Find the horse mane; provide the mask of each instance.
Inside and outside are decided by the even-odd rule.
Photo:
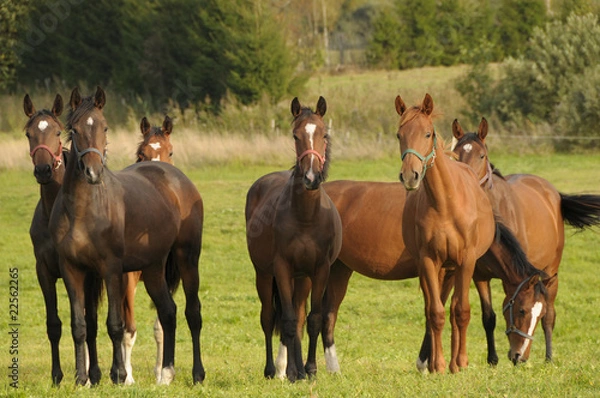
[[[325,154],[325,161],[322,172],[323,181],[327,180],[330,161],[331,155],[331,137],[327,132],[326,137],[326,142],[327,142]],[[292,120],[291,124],[297,123],[295,122],[300,122],[311,116],[316,113],[309,107],[302,107],[299,115]],[[295,164],[291,169],[293,170],[296,166]],[[326,125],[325,127],[326,131],[327,129]]]
[[[136,162],[141,162],[141,160],[138,156],[142,153],[142,149],[145,143],[147,143],[150,138],[154,136],[162,137],[166,137],[165,133],[163,132],[162,128],[156,126],[152,126],[149,133],[145,135],[141,142],[138,145],[136,152],[137,159]]]
[[[27,122],[24,127],[24,131],[25,130],[29,129],[32,125],[33,124],[33,120],[37,118],[38,116],[42,115],[51,117],[59,126],[62,131],[64,128],[64,126],[60,120],[51,111],[44,109],[39,111],[38,111],[31,116]]]
[[[510,263],[515,267],[515,272],[522,277],[526,277],[535,274],[539,274],[542,278],[546,277],[545,272],[534,267],[528,259],[520,243],[512,232],[502,221],[501,216],[494,212],[494,218],[496,222],[496,239],[505,250],[507,250],[511,259]]]
[[[78,107],[74,109],[70,108],[67,117],[67,129],[70,130],[72,129],[72,124],[78,121],[82,116],[86,115],[94,109],[95,105],[94,101],[93,96],[89,96],[83,98],[81,102]]]

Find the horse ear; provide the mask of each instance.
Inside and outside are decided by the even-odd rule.
[[[57,117],[61,115],[63,110],[63,100],[61,95],[57,94],[55,98],[54,103],[52,109],[52,113]]]
[[[322,117],[325,115],[327,108],[326,99],[325,101],[324,97],[320,96],[318,100],[316,109],[316,113]]]
[[[459,140],[464,136],[464,132],[462,128],[457,119],[455,119],[452,124],[452,132],[454,137],[458,140]]]
[[[97,86],[97,89],[94,98],[94,106],[100,110],[104,107],[106,100],[105,93],[103,89],[99,86]]]
[[[82,100],[78,87],[75,87],[72,91],[70,99],[70,102],[71,110],[74,110],[81,104]]]
[[[172,133],[173,126],[172,119],[167,115],[165,115],[165,118],[163,122],[162,129],[163,133],[168,136]]]
[[[295,118],[299,116],[301,112],[301,105],[297,97],[296,97],[292,100],[291,107],[291,112],[294,117]]]
[[[421,108],[423,112],[427,115],[431,115],[434,106],[433,105],[433,100],[431,96],[427,93],[423,101]]]
[[[26,94],[23,101],[23,106],[25,115],[30,118],[36,111],[32,102],[30,98],[29,94]]]
[[[140,129],[143,136],[145,136],[149,133],[151,126],[146,117],[144,116],[141,121],[140,125]]]
[[[486,137],[488,133],[488,123],[487,121],[483,116],[479,126],[478,132],[478,136],[481,141],[484,142]]]
[[[398,95],[395,100],[395,105],[397,113],[401,116],[406,110],[407,108],[404,102],[399,95]]]

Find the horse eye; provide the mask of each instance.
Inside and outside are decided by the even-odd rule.
[[[483,154],[482,155],[481,153],[480,158],[482,161],[485,157],[485,155]]]
[[[397,139],[400,139],[400,135],[398,132],[396,135]]]
[[[60,136],[61,135],[61,131],[59,129],[56,134],[56,136]]]
[[[172,157],[173,156],[173,152],[170,152],[169,155],[169,157]]]
[[[523,316],[525,315],[525,311],[524,309],[520,309],[519,312],[520,315]]]
[[[426,134],[426,138],[430,138],[432,134],[430,133],[432,132],[427,132]]]
[[[105,134],[108,130],[108,127],[105,127],[104,130]]]
[[[293,135],[294,140],[297,141],[300,139],[295,135]]]
[[[30,135],[29,132],[25,132],[27,133],[25,134],[28,139],[30,139]]]

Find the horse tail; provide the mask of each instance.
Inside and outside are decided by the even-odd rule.
[[[592,226],[600,225],[600,196],[591,194],[569,195],[560,193],[561,201],[561,210],[563,218],[565,222],[581,231]]]
[[[172,295],[177,289],[179,285],[181,278],[179,267],[177,263],[174,259],[173,253],[174,252],[170,251],[167,258],[165,272],[165,276],[169,290]]]
[[[495,237],[496,241],[501,247],[503,251],[503,257],[509,261],[508,263],[512,265],[517,273],[522,276],[528,276],[538,272],[542,277],[546,276],[544,272],[534,267],[528,259],[520,243],[511,230],[496,217],[496,233]]]
[[[282,329],[282,309],[280,296],[278,291],[277,284],[275,278],[273,278],[273,285],[272,290],[273,294],[272,295],[273,310],[274,334],[280,334]]]
[[[86,294],[86,298],[92,300],[93,308],[98,308],[101,300],[103,296],[104,288],[104,282],[98,273],[94,272],[89,272],[85,278],[84,287]]]

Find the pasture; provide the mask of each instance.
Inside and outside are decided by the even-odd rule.
[[[136,298],[136,316],[138,335],[132,359],[136,384],[130,387],[113,386],[108,376],[112,351],[105,324],[106,304],[102,305],[99,317],[99,360],[103,375],[100,385],[92,389],[76,388],[74,384],[74,360],[67,295],[62,281],[58,283],[60,316],[63,323],[61,354],[65,378],[59,388],[52,387],[50,376],[50,347],[46,334],[44,304],[36,278],[34,258],[28,234],[29,223],[40,192],[29,168],[20,168],[0,171],[0,256],[3,267],[1,281],[3,288],[0,334],[0,364],[3,370],[0,395],[31,396],[61,396],[76,392],[84,396],[188,396],[194,394],[210,397],[253,396],[273,397],[390,396],[596,396],[600,385],[600,342],[598,310],[600,303],[600,234],[597,230],[576,234],[567,227],[565,250],[560,270],[560,286],[556,303],[557,319],[554,335],[554,362],[544,363],[543,333],[538,328],[529,363],[515,367],[507,360],[508,342],[504,333],[505,323],[501,313],[502,289],[498,279],[492,282],[498,324],[495,334],[501,362],[493,369],[485,363],[485,338],[480,319],[479,303],[474,287],[470,293],[472,311],[468,337],[469,368],[456,375],[421,375],[414,366],[424,331],[423,297],[416,279],[390,282],[376,281],[354,274],[340,311],[336,331],[336,344],[342,372],[335,375],[327,374],[320,342],[317,353],[317,378],[291,384],[286,381],[263,379],[264,342],[259,320],[260,305],[254,286],[254,271],[246,250],[244,216],[245,195],[251,184],[259,177],[271,171],[290,168],[293,160],[292,137],[274,143],[288,161],[237,162],[182,167],[199,189],[205,204],[204,238],[200,264],[200,295],[204,325],[201,333],[202,357],[207,376],[203,385],[191,386],[191,343],[183,312],[184,296],[181,287],[174,296],[178,305],[175,365],[177,375],[170,387],[155,386],[153,369],[155,358],[153,331],[155,312],[143,287],[139,286]],[[492,161],[506,174],[518,172],[537,174],[549,180],[563,193],[600,192],[598,155],[505,155],[492,153]],[[335,141],[329,180],[346,179],[397,181],[400,164],[394,135],[385,139],[395,155],[357,161],[335,157],[343,143]],[[10,346],[8,297],[9,273],[10,268],[18,268],[19,298],[19,335],[18,340],[19,390],[9,387]],[[445,356],[450,357],[448,320],[443,337]],[[178,136],[176,130],[173,139],[177,158]],[[305,335],[302,348],[306,357],[307,339]],[[449,131],[442,127],[442,135],[448,140]]]

